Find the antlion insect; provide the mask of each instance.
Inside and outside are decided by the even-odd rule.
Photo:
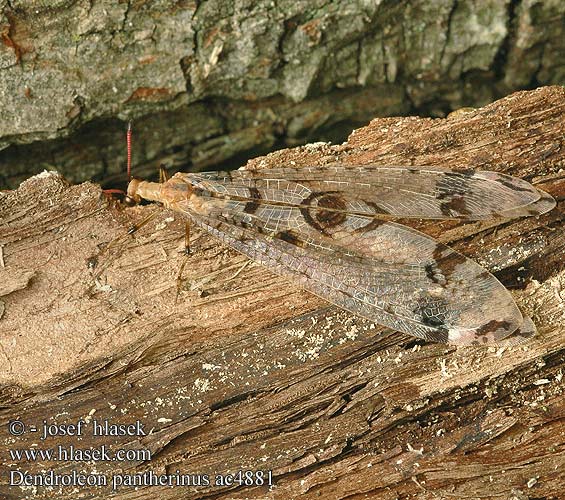
[[[241,169],[233,172],[178,173],[162,184],[133,179],[128,185],[126,201],[137,204],[143,199],[162,203],[165,207],[181,214],[229,246],[276,273],[294,279],[305,289],[344,309],[391,328],[423,339],[460,345],[481,344],[512,345],[533,336],[537,330],[530,318],[522,316],[509,291],[490,273],[478,264],[419,231],[395,222],[394,218],[418,218],[472,220],[540,215],[556,206],[552,197],[523,180],[495,172],[441,170],[431,167],[417,168],[369,165],[352,167],[332,165],[301,168],[285,167],[257,171]]]

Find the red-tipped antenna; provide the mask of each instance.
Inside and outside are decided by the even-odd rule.
[[[131,181],[132,176],[131,175],[131,164],[132,152],[131,145],[132,131],[131,120],[128,124],[126,139],[127,143],[127,174],[128,182]]]

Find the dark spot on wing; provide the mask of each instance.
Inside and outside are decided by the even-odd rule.
[[[345,213],[346,205],[342,197],[332,194],[326,194],[318,199],[317,206],[330,209],[331,210],[317,210],[314,216],[320,225],[325,228],[331,228],[343,223],[347,219],[347,214]]]
[[[249,214],[253,214],[256,212],[260,205],[258,200],[261,200],[261,195],[256,187],[248,187],[252,199],[246,203],[244,208],[244,212]]]
[[[378,205],[374,202],[362,200],[365,204],[373,209],[375,213],[380,214],[390,214],[390,212]]]
[[[304,241],[302,240],[295,234],[291,231],[282,231],[275,234],[275,238],[277,238],[298,247],[304,247]]]
[[[511,181],[502,177],[498,179],[497,178],[497,182],[514,191],[527,192],[531,192],[531,188],[527,187],[524,188],[519,186]]]
[[[425,267],[426,276],[434,283],[440,283],[439,277],[437,273],[436,274],[435,266],[432,264],[426,264]]]
[[[476,172],[472,169],[466,168],[463,167],[459,168],[456,167],[451,169],[453,173],[455,173],[459,175],[462,175],[469,178],[474,176]]]
[[[318,193],[311,193],[309,197],[304,199],[303,203],[305,206],[300,207],[300,212],[304,218],[307,224],[315,229],[320,232],[326,234],[322,226],[315,221],[310,214],[310,205],[315,198],[320,195]]]
[[[445,324],[442,319],[437,317],[433,316],[422,315],[422,320],[421,318],[422,323],[428,326],[437,327],[445,326],[443,325]]]
[[[433,339],[438,342],[448,342],[448,330],[447,323],[451,318],[449,316],[449,308],[447,302],[441,299],[428,297],[423,297],[418,302],[413,311],[421,323],[425,325],[436,329],[436,333],[433,335]]]
[[[301,204],[300,211],[306,222],[312,227],[324,234],[328,234],[326,230],[343,223],[347,217],[345,202],[341,196],[334,191],[326,192],[312,192]],[[316,201],[316,205],[312,204]]]
[[[449,201],[443,201],[440,205],[440,209],[443,214],[447,216],[459,215],[460,216],[472,215],[472,212],[466,208],[466,203],[464,195],[459,195],[455,194]],[[447,197],[446,195],[442,195],[443,199]]]
[[[469,191],[468,178],[457,173],[451,172],[446,172],[439,178],[436,185],[437,191],[436,198],[439,200],[447,200],[443,203],[448,203],[444,209],[442,202],[441,211],[448,210],[451,204],[460,205],[464,203],[464,197]],[[459,197],[461,200],[457,201]]]
[[[481,336],[486,335],[490,333],[493,333],[500,329],[504,330],[508,330],[511,325],[508,321],[492,320],[482,326],[478,329],[476,335]]]
[[[433,257],[436,263],[437,268],[440,270],[448,281],[454,273],[457,266],[465,264],[467,259],[465,257],[442,245],[438,244],[433,253]]]

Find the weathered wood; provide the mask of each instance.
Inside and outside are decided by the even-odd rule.
[[[550,87],[513,95],[481,109],[439,120],[404,118],[376,119],[339,147],[320,144],[278,152],[250,162],[249,168],[330,162],[459,166],[497,170],[524,177],[559,199],[558,208],[538,218],[482,223],[419,223],[415,225],[493,270],[514,292],[517,303],[538,324],[539,336],[527,345],[510,349],[456,348],[417,341],[347,314],[260,268],[222,246],[208,235],[196,232],[178,296],[176,277],[183,261],[183,221],[155,205],[125,209],[108,202],[96,185],[70,186],[56,174],[43,174],[24,182],[18,190],[0,194],[0,239],[5,267],[0,268],[3,315],[0,319],[0,494],[9,499],[32,498],[341,498],[357,496],[380,498],[559,498],[563,489],[565,464],[563,395],[565,296],[564,166],[563,121],[565,117],[565,89]],[[55,489],[7,487],[10,469],[39,473],[97,472],[106,476],[152,471],[157,474],[223,474],[246,470],[273,470],[275,487],[123,487],[115,491],[84,487]],[[108,462],[17,461],[7,451],[21,448],[98,447],[105,444],[112,453],[121,448],[151,450],[152,459]],[[8,422],[19,418],[26,424],[76,423],[81,418],[89,422],[82,438],[62,436],[41,441],[37,433],[9,436]],[[147,437],[91,437],[92,419],[123,423],[143,422]],[[157,210],[156,217],[133,235],[125,235],[128,227]],[[87,267],[97,253],[97,267]]]

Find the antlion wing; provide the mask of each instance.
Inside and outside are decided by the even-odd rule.
[[[421,338],[458,344],[516,342],[534,334],[535,328],[529,319],[524,320],[511,295],[498,280],[478,264],[414,229],[375,217],[384,213],[383,205],[369,188],[361,189],[367,180],[350,175],[340,191],[335,184],[346,169],[336,168],[334,175],[303,174],[301,169],[269,170],[258,176],[242,171],[229,173],[179,174],[175,176],[196,188],[201,201],[197,210],[187,202],[178,202],[173,208],[191,216],[196,223],[235,249],[282,275],[295,278],[306,289],[343,308],[386,326]],[[519,207],[534,207],[547,198],[529,184],[503,176],[506,189],[516,193],[514,205],[505,189],[488,181],[485,185],[498,196],[497,208],[514,212]],[[421,189],[406,190],[428,207],[420,217],[448,210],[430,201],[434,196]],[[416,214],[412,206],[405,204],[400,210],[393,204],[386,211],[387,216]],[[393,180],[389,185],[374,184],[379,195],[389,193]],[[466,211],[465,218],[469,218],[471,206],[462,199],[456,203]],[[469,187],[470,174],[452,176]],[[436,186],[441,176],[430,170]],[[449,195],[442,188],[438,192],[445,201]],[[478,213],[482,219],[490,209],[482,208]],[[472,182],[474,196],[479,196],[479,188]],[[455,209],[450,209],[450,217],[454,217]],[[433,184],[428,178],[428,191]],[[460,210],[456,218],[464,218]]]
[[[278,220],[278,231],[269,231],[268,224],[258,220],[261,215],[235,214],[220,210],[212,210],[208,216],[190,214],[196,223],[233,248],[280,275],[294,278],[306,289],[343,308],[391,328],[425,339],[456,344],[495,343],[509,336],[522,325],[523,319],[510,294],[493,276],[477,264],[423,234],[401,225],[387,222],[371,229],[372,219],[352,216],[338,226],[367,228],[365,232],[354,233],[340,228],[330,236],[315,235],[308,231],[299,232],[284,228],[283,217],[294,228],[294,220],[302,218],[298,209],[283,210],[279,207],[262,205],[261,209],[270,210],[269,221]]]
[[[212,181],[212,189],[223,190],[222,186],[235,185],[252,187],[263,191],[265,200],[301,203],[310,196],[315,197],[317,193],[339,193],[347,211],[404,218],[451,219],[476,220],[498,217],[517,217],[537,215],[547,212],[555,206],[555,202],[551,196],[521,179],[495,172],[466,170],[456,171],[426,167],[421,169],[405,167],[383,167],[369,165],[352,167],[335,166],[292,168],[279,168],[259,170],[239,170],[231,172],[213,172],[196,174],[203,182]]]

